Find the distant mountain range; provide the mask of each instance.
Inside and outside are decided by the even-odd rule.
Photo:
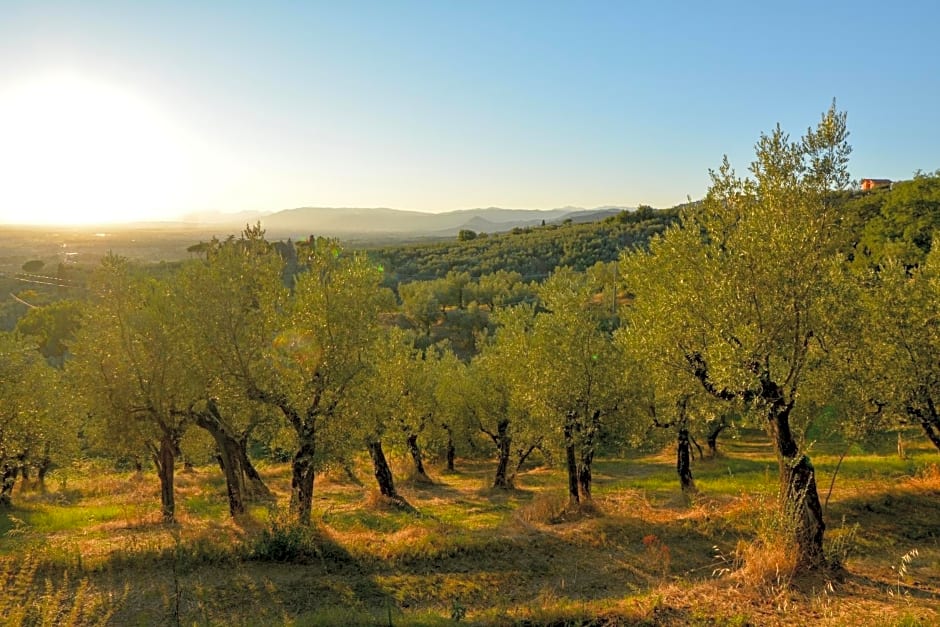
[[[340,237],[361,236],[454,236],[462,229],[491,233],[570,220],[574,222],[593,222],[632,208],[617,206],[604,206],[591,209],[568,207],[547,210],[523,210],[492,207],[436,213],[378,208],[343,208],[307,207],[285,210],[273,213],[247,212],[232,214],[205,212],[186,216],[186,222],[210,225],[228,225],[240,228],[246,224],[260,222],[271,236],[302,238],[311,234]]]

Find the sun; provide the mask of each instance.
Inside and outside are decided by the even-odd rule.
[[[185,200],[187,189],[187,155],[180,132],[147,101],[126,90],[104,82],[69,73],[57,73],[34,78],[0,90],[0,224],[99,224],[170,218]]]

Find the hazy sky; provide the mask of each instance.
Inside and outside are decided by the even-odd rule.
[[[817,121],[834,96],[850,117],[853,177],[909,178],[915,169],[940,169],[940,47],[936,31],[940,16],[938,2],[784,2],[773,8],[765,2],[430,1],[426,2],[65,2],[0,0],[0,222],[79,221],[167,217],[200,210],[274,210],[302,206],[377,206],[435,211],[486,206],[522,208],[649,204],[666,207],[704,194],[709,172],[727,153],[739,170],[746,170],[758,134],[779,122],[796,137]]]

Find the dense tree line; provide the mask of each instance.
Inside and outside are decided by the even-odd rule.
[[[296,243],[268,242],[260,227],[200,246],[198,258],[156,273],[109,255],[87,282],[88,298],[45,305],[22,317],[15,332],[0,333],[0,503],[8,503],[17,478],[40,483],[54,463],[80,453],[152,461],[159,477],[163,519],[175,520],[174,471],[183,455],[215,459],[224,474],[230,513],[241,516],[249,500],[272,498],[254,465],[258,452],[284,450],[291,466],[291,511],[300,524],[310,524],[316,477],[330,467],[350,468],[355,455],[369,456],[379,493],[405,508],[386,454],[409,458],[416,481],[433,481],[425,462],[433,456],[452,469],[462,455],[492,456],[494,489],[512,489],[524,463],[536,459],[565,468],[569,510],[590,507],[593,464],[598,455],[668,434],[675,444],[679,484],[686,493],[696,490],[689,457],[698,437],[713,443],[732,417],[767,429],[778,455],[781,508],[792,521],[792,543],[806,569],[822,565],[825,526],[813,468],[801,434],[816,412],[834,412],[845,435],[856,438],[897,424],[914,424],[940,449],[940,376],[934,359],[940,344],[940,253],[930,250],[937,175],[919,176],[908,185],[867,196],[848,191],[846,116],[832,108],[803,137],[793,140],[779,128],[759,139],[749,176],[740,177],[726,160],[714,173],[707,198],[669,214],[649,209],[614,217],[600,227],[569,225],[485,238],[464,237],[458,248],[431,247],[417,256],[344,251],[336,240],[315,237]],[[511,266],[458,265],[431,279],[387,287],[393,264],[444,264],[450,254],[497,260],[503,252],[522,259],[545,252],[542,282]],[[581,242],[581,231],[602,238],[594,245]],[[605,262],[608,245],[621,255]]]
[[[890,259],[909,267],[922,263],[931,248],[934,233],[940,225],[940,169],[933,173],[917,172],[912,180],[895,182],[889,187],[866,192],[857,191],[834,195],[833,201],[839,209],[846,226],[844,233],[848,240],[846,248],[847,255],[856,269],[877,268]]]

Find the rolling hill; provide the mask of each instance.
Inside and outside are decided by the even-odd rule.
[[[559,223],[567,219],[578,222],[598,220],[627,208],[623,207],[605,207],[591,210],[572,207],[544,210],[503,209],[494,207],[435,213],[379,208],[345,208],[306,207],[281,211],[259,217],[263,227],[274,236],[305,237],[310,234],[344,237],[370,235],[431,236],[449,237],[464,229],[492,233],[552,223]]]

